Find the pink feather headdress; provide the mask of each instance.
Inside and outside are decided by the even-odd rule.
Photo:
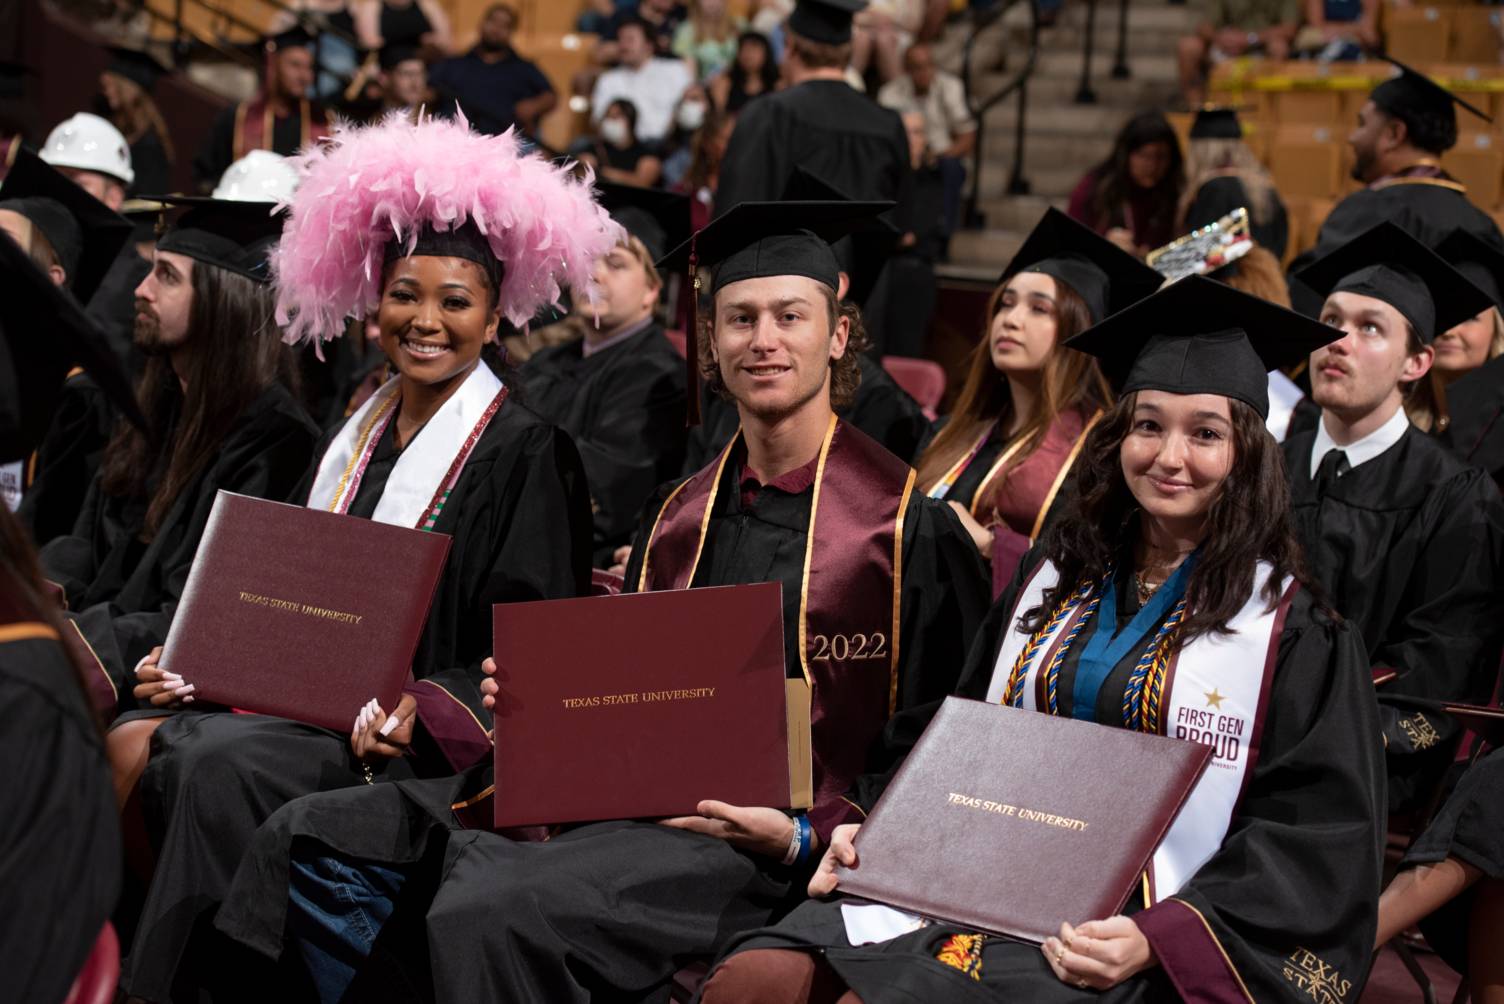
[[[395,112],[377,124],[337,127],[328,141],[292,159],[303,178],[289,206],[292,212],[270,261],[277,292],[277,320],[289,342],[330,339],[343,331],[346,318],[372,312],[379,302],[385,248],[391,240],[402,241],[409,252],[424,226],[443,232],[473,220],[505,268],[498,299],[505,318],[521,328],[544,306],[556,304],[563,286],[592,296],[592,262],[618,244],[623,231],[595,201],[588,178],[580,182],[540,156],[522,154],[516,135],[488,136],[472,132],[463,118],[456,122],[427,118],[414,124],[403,112]]]

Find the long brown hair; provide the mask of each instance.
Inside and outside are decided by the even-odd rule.
[[[148,433],[121,422],[109,446],[101,475],[103,490],[117,497],[150,498],[141,539],[152,540],[178,496],[209,465],[245,409],[276,380],[295,388],[294,360],[273,320],[274,297],[270,286],[196,260],[190,274],[193,297],[187,326],[193,349],[185,393],[166,355],[150,358],[137,388],[137,398],[148,421]]]
[[[1283,580],[1290,575],[1305,581],[1300,546],[1294,532],[1283,454],[1255,410],[1241,401],[1229,400],[1234,455],[1231,468],[1207,514],[1207,528],[1199,557],[1186,585],[1187,615],[1178,634],[1179,644],[1204,633],[1228,633],[1228,623],[1250,599],[1257,562],[1268,561],[1274,568],[1263,595],[1271,608],[1279,601]],[[1140,509],[1122,474],[1120,448],[1132,428],[1136,393],[1123,397],[1090,432],[1074,468],[1075,489],[1065,501],[1062,516],[1047,529],[1040,546],[1059,572],[1058,585],[1046,591],[1041,605],[1026,612],[1021,620],[1025,630],[1037,631],[1057,605],[1084,581],[1100,581],[1122,553],[1125,542],[1137,539]]]
[[[169,165],[175,161],[175,153],[168,129],[152,97],[134,81],[115,73],[110,73],[119,92],[121,103],[110,115],[113,124],[118,128],[129,144],[135,144],[149,131],[154,132],[162,146]]]
[[[1078,409],[1089,412],[1107,404],[1112,398],[1111,390],[1093,357],[1063,346],[1064,341],[1091,325],[1090,311],[1079,295],[1066,284],[1055,280],[1056,348],[1048,355],[1042,371],[1041,394],[1036,413],[1028,417],[1019,434],[1025,443],[1011,463],[1018,464],[1037,448],[1058,416],[1066,410]],[[947,423],[918,459],[916,483],[923,491],[938,482],[988,428],[997,422],[1006,427],[1014,416],[1009,382],[993,365],[990,346],[990,327],[998,312],[1008,280],[997,286],[988,300],[986,325],[979,343],[973,352],[965,381]]]

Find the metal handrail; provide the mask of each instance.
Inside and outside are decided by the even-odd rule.
[[[1094,49],[1097,0],[1087,0],[1086,19],[1080,80],[1075,100],[1077,104],[1096,104],[1097,96],[1091,82],[1091,67]],[[1128,79],[1131,75],[1127,57],[1128,0],[1119,0],[1118,34],[1113,65],[1110,72],[1113,79]]]
[[[173,46],[174,65],[178,54],[186,50],[187,44],[183,39],[190,37],[195,41],[213,50],[227,59],[254,68],[257,61],[238,47],[221,44],[218,40],[203,38],[185,28],[182,19],[182,9],[186,0],[175,0],[173,16],[166,15],[144,4],[140,7],[149,17],[174,28],[175,34]]]
[[[1026,135],[1027,84],[1035,68],[1039,52],[1039,24],[1037,10],[1032,0],[1002,0],[990,9],[977,15],[963,48],[962,79],[968,108],[976,124],[976,138],[972,155],[971,188],[966,205],[966,217],[969,223],[982,221],[978,207],[981,188],[986,112],[1011,95],[1017,94],[1018,110],[1015,125],[1014,157],[1007,188],[1008,194],[1029,194],[1030,185],[1023,175]],[[1000,21],[1004,14],[1018,3],[1025,3],[1029,12],[1029,41],[1023,65],[1014,78],[986,99],[977,98],[972,76],[974,46],[981,33]]]

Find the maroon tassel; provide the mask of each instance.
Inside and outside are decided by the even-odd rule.
[[[687,403],[686,410],[686,426],[691,428],[701,424],[701,407],[698,332],[698,302],[701,288],[694,234],[691,239],[689,258],[690,298],[685,350]]]

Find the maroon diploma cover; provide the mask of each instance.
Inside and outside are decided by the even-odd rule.
[[[857,836],[858,868],[838,868],[839,891],[968,928],[1038,942],[1057,933],[1062,922],[1076,923],[1112,916],[1122,908],[1209,760],[1208,746],[1020,709],[951,697],[943,705],[902,765]]]
[[[701,800],[716,799],[738,805],[801,809],[810,805],[809,695],[803,679],[786,680],[780,584],[762,584],[497,605],[494,609],[495,655],[500,693],[496,704],[494,824],[500,828],[585,821],[692,815]]]
[[[348,732],[363,705],[374,697],[390,713],[400,698],[450,544],[448,536],[219,491],[164,647],[160,665],[195,685],[195,697],[204,701]]]

